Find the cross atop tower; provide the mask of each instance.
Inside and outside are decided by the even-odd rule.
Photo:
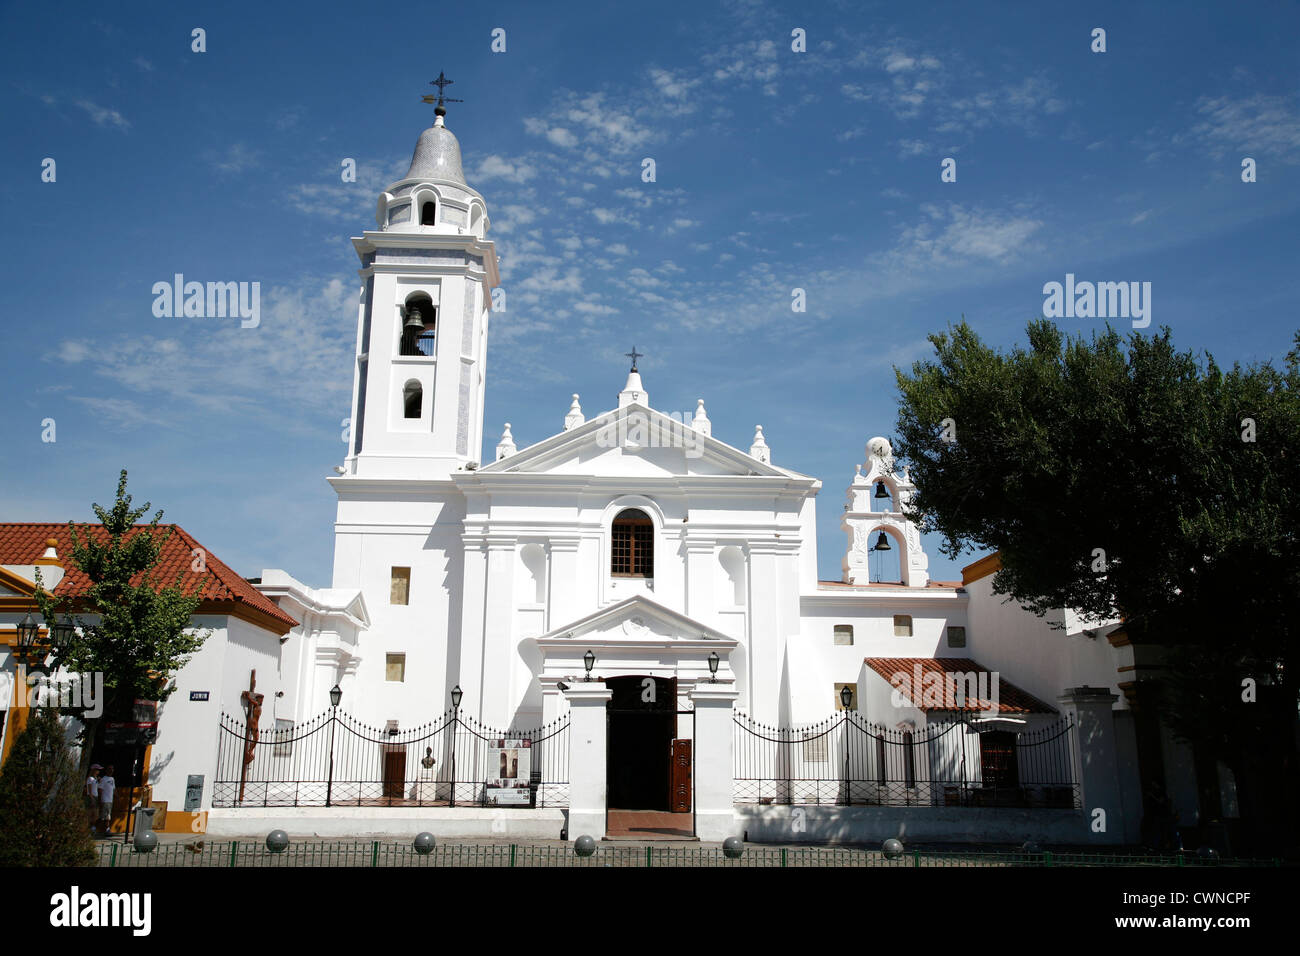
[[[445,87],[455,82],[446,78],[444,72],[440,71],[439,77],[429,83],[440,88],[436,98],[433,94],[422,96],[422,102],[431,104],[436,102],[435,111],[436,116],[446,116],[444,102],[463,102],[463,100],[450,98],[445,96]]]
[[[632,363],[630,371],[634,372],[638,371],[637,366],[637,359],[640,357],[644,357],[644,353],[638,353],[634,344],[632,351],[628,353],[623,353],[630,358]]]

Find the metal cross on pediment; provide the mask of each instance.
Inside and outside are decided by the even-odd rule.
[[[634,344],[632,351],[628,353],[623,353],[631,359],[631,372],[637,372],[637,359],[640,357],[644,357],[644,353],[638,353]]]
[[[444,72],[440,71],[439,77],[429,83],[439,88],[439,93],[435,96],[431,94],[422,97],[422,102],[429,104],[436,104],[436,108],[445,112],[444,105],[445,102],[464,102],[460,99],[449,98],[445,96],[445,87],[455,82],[446,78]]]

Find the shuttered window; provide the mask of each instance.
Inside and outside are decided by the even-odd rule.
[[[625,509],[616,516],[612,525],[611,548],[611,573],[616,576],[653,577],[653,523],[645,513],[636,509]]]

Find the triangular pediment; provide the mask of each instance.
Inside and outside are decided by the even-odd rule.
[[[643,595],[635,595],[547,632],[537,639],[539,643],[572,642],[580,646],[585,640],[599,636],[602,643],[619,642],[639,643],[650,642],[686,642],[715,641],[724,646],[734,646],[736,641],[721,632],[677,611],[666,607]]]
[[[479,469],[479,474],[537,474],[652,477],[692,477],[696,476],[804,478],[797,473],[761,462],[745,453],[656,410],[635,403],[602,414],[570,430],[562,432]]]

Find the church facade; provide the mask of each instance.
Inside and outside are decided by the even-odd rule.
[[[746,447],[716,437],[702,398],[690,421],[656,411],[633,350],[606,397],[558,403],[555,434],[520,448],[507,424],[489,460],[483,460],[485,391],[493,292],[500,282],[487,202],[464,178],[460,148],[439,107],[434,125],[420,135],[408,173],[378,197],[375,228],[352,240],[361,263],[350,446],[338,475],[328,479],[338,499],[332,583],[318,590],[279,570],[264,571],[258,588],[301,624],[283,650],[284,696],[275,702],[275,717],[288,726],[303,725],[327,708],[334,688],[356,720],[394,736],[428,723],[454,703],[456,715],[502,731],[566,724],[570,735],[568,832],[603,834],[608,809],[648,799],[629,780],[660,788],[666,776],[640,774],[626,764],[669,767],[685,740],[694,745],[689,799],[698,835],[719,837],[735,833],[740,766],[733,743],[738,728],[810,726],[847,709],[874,725],[907,734],[972,710],[1023,731],[1081,717],[1073,689],[1099,691],[1083,704],[1111,720],[1121,654],[1076,621],[1010,620],[987,585],[988,561],[961,582],[932,582],[918,529],[903,513],[915,488],[884,438],[872,438],[845,491],[842,580],[818,581],[815,509],[821,481],[782,466],[759,426]],[[658,736],[623,727],[621,701],[654,705],[678,717]],[[951,687],[969,687],[954,703]]]

